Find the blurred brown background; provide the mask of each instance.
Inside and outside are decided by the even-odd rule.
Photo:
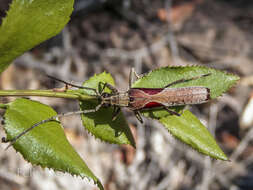
[[[208,189],[213,190],[253,190],[253,90],[253,2],[249,0],[139,0],[77,0],[71,20],[62,33],[21,56],[3,74],[0,79],[0,89],[46,89],[62,86],[45,77],[45,73],[78,84],[96,73],[107,71],[111,73],[116,81],[116,86],[121,90],[126,90],[128,86],[128,77],[131,66],[135,68],[138,73],[144,73],[158,67],[199,64],[223,70],[239,75],[241,79],[236,86],[223,96],[207,104],[190,107],[191,111],[207,126],[231,161],[227,162],[213,160],[194,151],[189,147],[176,140],[158,122],[145,118],[145,125],[140,125],[131,112],[125,110],[124,113],[135,136],[137,144],[136,150],[129,146],[122,146],[106,144],[89,135],[82,126],[79,116],[67,117],[62,119],[66,134],[72,144],[85,161],[89,167],[102,182],[107,190],[186,190],[191,189],[204,190]],[[35,167],[23,160],[22,156],[11,148],[4,152],[5,144],[0,143],[0,190],[32,189],[36,190],[85,189],[97,189],[90,182],[69,175]],[[59,113],[78,110],[78,102],[63,99],[41,98],[33,98],[54,107]],[[4,16],[10,0],[0,0],[0,16]],[[8,102],[12,98],[1,98],[0,102]],[[0,129],[1,138],[5,135],[1,127]]]

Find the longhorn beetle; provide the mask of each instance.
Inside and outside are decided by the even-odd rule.
[[[4,137],[1,142],[10,142],[6,149],[16,142],[19,138],[34,128],[42,124],[47,122],[52,121],[60,117],[77,114],[82,114],[94,112],[98,111],[102,107],[108,107],[113,106],[114,108],[112,120],[115,120],[120,111],[121,107],[126,107],[133,111],[137,119],[143,124],[143,121],[140,112],[141,110],[153,108],[158,107],[162,107],[170,113],[170,114],[180,116],[180,114],[170,109],[169,107],[183,105],[195,104],[199,104],[207,102],[210,98],[210,89],[205,87],[197,86],[187,87],[173,88],[169,88],[170,86],[181,83],[205,77],[210,75],[210,73],[194,77],[187,79],[180,79],[168,84],[163,88],[132,88],[131,86],[133,83],[134,78],[133,73],[138,78],[140,78],[134,70],[135,69],[131,69],[130,73],[129,82],[129,87],[128,91],[123,92],[119,92],[115,87],[107,83],[99,82],[103,85],[100,93],[97,89],[87,87],[79,86],[69,83],[51,76],[48,77],[61,82],[68,86],[94,91],[96,97],[100,102],[94,109],[88,110],[83,110],[74,112],[70,112],[56,115],[49,118],[41,121],[35,124],[28,128],[18,135],[12,139],[8,140]],[[104,92],[106,87],[110,89],[111,93]]]

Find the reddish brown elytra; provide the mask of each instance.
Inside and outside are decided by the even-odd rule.
[[[209,100],[210,98],[210,91],[208,88],[202,87],[184,87],[182,88],[168,88],[152,90],[144,88],[133,88],[129,90],[129,96],[132,101],[130,101],[129,107],[134,110],[140,110],[144,108],[165,107],[167,108],[173,106],[185,105],[196,104],[200,104],[205,102]],[[178,115],[177,113],[174,114]]]
[[[207,102],[210,98],[210,89],[205,87],[198,86],[175,88],[168,88],[171,86],[176,84],[198,79],[204,77],[211,75],[209,74],[205,74],[187,79],[181,79],[173,82],[167,85],[163,88],[132,88],[131,86],[133,83],[134,73],[137,78],[140,78],[132,68],[131,70],[129,80],[129,90],[124,92],[119,92],[116,88],[109,84],[100,82],[103,86],[101,93],[95,89],[81,86],[78,86],[50,76],[49,77],[53,79],[64,83],[70,86],[94,91],[96,95],[100,102],[94,109],[71,112],[60,114],[57,115],[42,121],[35,124],[18,135],[10,140],[2,139],[3,142],[10,142],[7,148],[11,146],[14,143],[22,136],[37,126],[38,126],[49,121],[51,121],[63,116],[71,115],[76,114],[82,114],[94,112],[98,111],[102,107],[108,107],[113,106],[114,108],[112,120],[115,120],[120,111],[121,107],[126,107],[133,111],[137,119],[143,124],[143,121],[140,112],[141,110],[153,108],[158,107],[162,107],[167,110],[171,114],[179,116],[181,115],[171,109],[168,107],[176,106],[192,104],[199,104]],[[111,93],[104,92],[105,86],[111,90]]]

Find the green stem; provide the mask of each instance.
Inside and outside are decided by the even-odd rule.
[[[0,97],[3,96],[36,96],[47,97],[64,98],[75,99],[80,100],[84,100],[97,99],[96,97],[88,95],[81,94],[81,93],[74,90],[69,90],[65,92],[58,92],[51,90],[0,90]]]

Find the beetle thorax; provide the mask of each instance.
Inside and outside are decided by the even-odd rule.
[[[119,94],[115,94],[114,96],[114,94],[109,97],[104,98],[103,101],[103,102],[107,104],[114,105],[122,107],[127,107],[129,104],[129,98],[128,93],[124,92],[120,92]]]

